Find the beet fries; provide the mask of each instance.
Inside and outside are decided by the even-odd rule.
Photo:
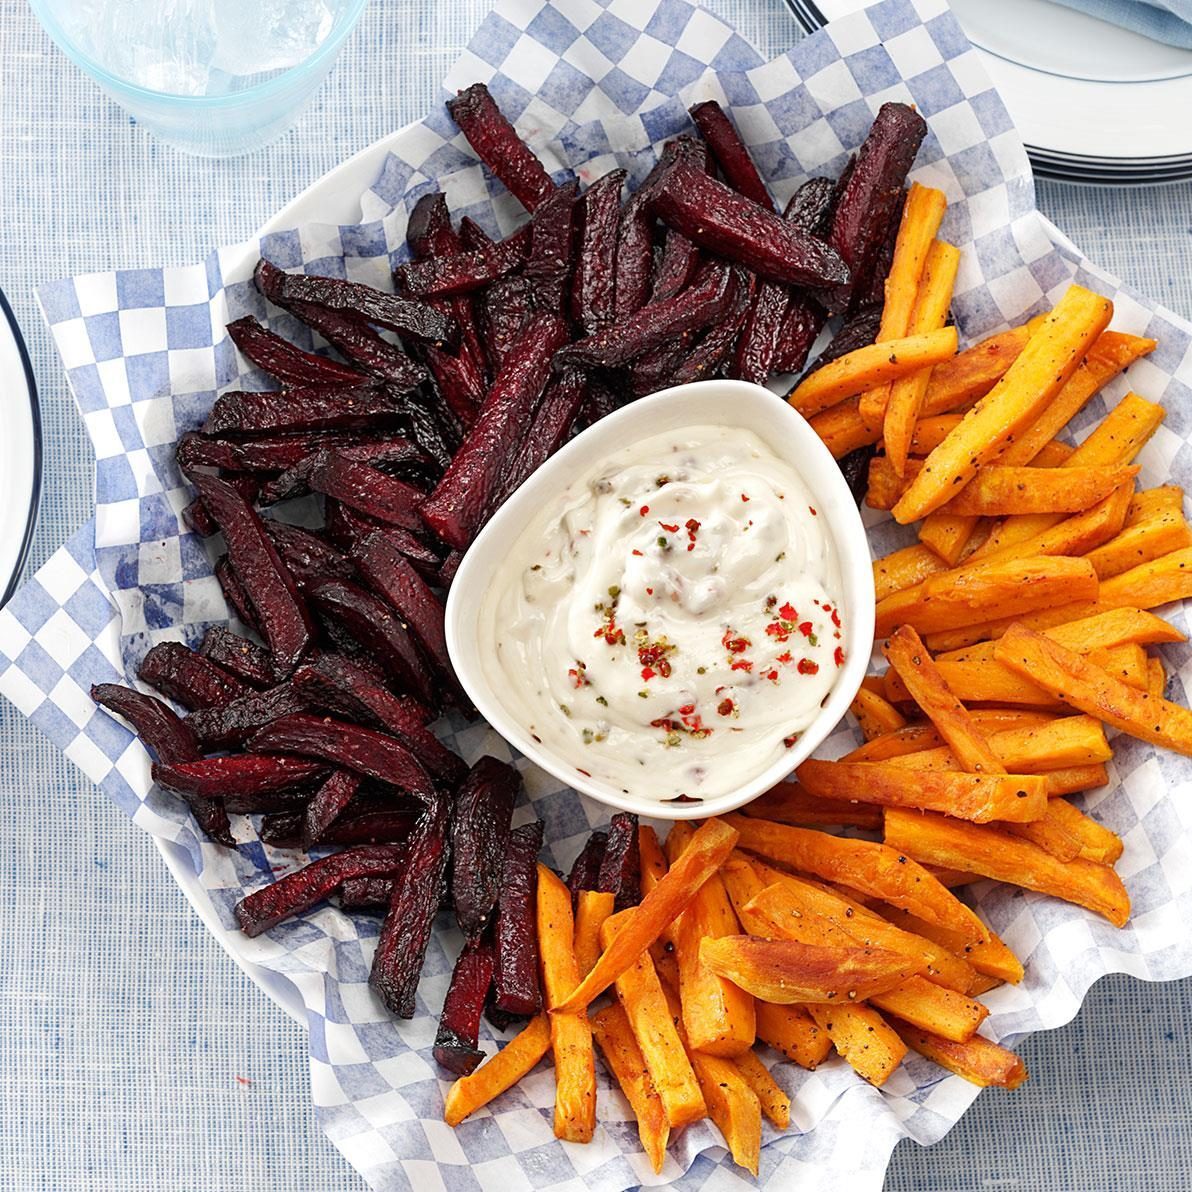
[[[711,101],[692,108],[693,131],[668,140],[644,181],[623,198],[626,170],[553,181],[481,83],[449,100],[448,111],[483,164],[531,213],[511,235],[496,240],[466,216],[456,228],[443,193],[423,193],[406,224],[410,257],[393,270],[393,292],[259,263],[253,278],[260,294],[329,346],[310,351],[276,334],[273,316],[239,318],[226,329],[233,345],[280,388],[220,394],[202,430],[183,435],[175,457],[195,496],[182,517],[204,539],[223,533],[227,552],[212,569],[239,624],[265,643],[214,625],[195,652],[177,641],[156,644],[141,662],[140,677],[189,714],[124,687],[97,686],[94,699],[130,722],[157,757],[153,774],[162,787],[184,798],[208,836],[232,846],[228,812],[261,815],[257,835],[269,848],[343,847],[243,900],[235,914],[252,935],[337,894],[343,909],[385,911],[370,984],[393,1014],[412,1016],[419,973],[449,873],[453,911],[467,941],[452,978],[434,1047],[438,1063],[461,1075],[477,1065],[479,1016],[502,1022],[542,1011],[536,917],[537,858],[544,837],[541,820],[509,829],[521,780],[514,768],[487,757],[470,769],[427,724],[444,706],[469,713],[445,646],[443,595],[463,555],[489,518],[569,437],[638,396],[692,380],[733,375],[759,384],[802,369],[829,317],[844,315],[819,363],[874,338],[906,179],[926,126],[911,107],[887,103],[841,180],[811,179],[794,191],[762,176],[727,112]],[[613,893],[617,911],[639,902],[637,819],[619,814],[588,841],[570,874],[570,888]],[[863,479],[870,447],[841,465]],[[310,529],[309,510],[322,506],[322,528]],[[307,500],[293,518],[286,502]]]

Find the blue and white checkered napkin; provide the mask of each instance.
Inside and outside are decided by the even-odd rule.
[[[222,328],[247,312],[310,347],[310,333],[287,316],[267,309],[249,280],[259,252],[282,267],[388,285],[390,266],[403,257],[406,214],[422,192],[442,186],[452,206],[503,232],[519,218],[516,204],[486,177],[441,108],[399,138],[354,227],[308,226],[223,249],[190,268],[95,274],[46,285],[39,294],[97,456],[96,517],[51,559],[0,614],[0,689],[146,831],[183,845],[228,946],[247,961],[284,974],[299,988],[309,1017],[313,1096],[326,1132],[374,1188],[588,1188],[607,1192],[668,1181],[686,1189],[743,1186],[710,1125],[691,1126],[676,1140],[661,1178],[649,1171],[627,1104],[602,1076],[596,1139],[588,1147],[559,1143],[551,1135],[552,1073],[544,1068],[453,1132],[441,1122],[444,1083],[429,1054],[458,938],[446,923],[432,941],[415,1019],[395,1023],[372,996],[366,982],[377,922],[324,907],[253,941],[234,933],[231,907],[242,895],[303,858],[261,846],[247,821],[236,826],[244,845],[232,852],[204,842],[182,805],[152,788],[147,753],[122,725],[93,707],[86,693],[93,682],[130,679],[147,647],[168,638],[192,641],[227,614],[205,543],[188,533],[178,517],[189,496],[172,459],[176,438],[201,423],[218,390],[265,383],[238,358]],[[1098,271],[1037,214],[1023,146],[943,0],[892,0],[833,24],[769,64],[720,20],[682,0],[500,0],[447,80],[448,90],[484,79],[541,157],[555,170],[592,176],[620,164],[640,180],[664,139],[686,128],[688,104],[712,96],[727,104],[779,199],[813,172],[837,173],[884,100],[912,100],[931,124],[915,176],[949,195],[946,235],[964,249],[954,309],[963,337],[969,341],[1042,309],[1075,280],[1114,297],[1117,327],[1159,339],[1159,350],[1131,370],[1130,385],[1168,407],[1167,421],[1143,454],[1144,482],[1192,482],[1192,327]],[[1125,838],[1121,871],[1135,904],[1131,925],[1121,932],[1073,905],[984,883],[973,891],[982,912],[1028,965],[1025,983],[988,994],[991,1036],[1009,1040],[1070,1020],[1094,979],[1115,970],[1159,981],[1192,974],[1192,763],[1121,738],[1106,788],[1086,796],[1085,806]],[[794,1098],[793,1126],[784,1138],[767,1134],[760,1179],[773,1188],[864,1190],[879,1188],[892,1145],[905,1135],[927,1144],[941,1137],[972,1102],[974,1088],[913,1056],[879,1093],[835,1060],[811,1075],[782,1062],[775,1073]],[[518,815],[546,820],[549,860],[566,865],[603,812],[544,774],[526,768],[529,802]],[[466,757],[509,751],[484,725],[454,734]],[[1180,699],[1190,651],[1172,645],[1163,654]],[[1127,390],[1120,380],[1078,418],[1077,434]],[[875,549],[899,545],[907,532],[874,518]],[[852,729],[842,725],[825,750],[834,755],[852,744]]]

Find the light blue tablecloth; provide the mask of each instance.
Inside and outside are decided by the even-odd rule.
[[[299,1028],[257,990],[210,938],[173,884],[155,850],[5,703],[0,720],[5,761],[0,799],[0,1187],[18,1192],[137,1188],[138,1192],[362,1192],[364,1186],[321,1135],[309,1107],[305,1045]],[[212,163],[185,158],[152,142],[59,56],[21,0],[0,0],[0,280],[26,332],[40,388],[47,453],[43,503],[31,563],[35,566],[91,513],[91,454],[32,297],[36,282],[92,269],[190,262],[212,245],[242,239],[284,202],[351,153],[426,111],[437,98],[438,81],[486,9],[488,0],[374,0],[325,89],[295,132],[267,151],[239,161]],[[1096,988],[1075,1025],[1032,1040],[1024,1049],[1033,1079],[1016,1095],[987,1093],[947,1140],[929,1151],[902,1145],[886,1181],[889,1192],[996,1188],[1173,1192],[1192,1184],[1192,983],[1154,988],[1115,978]],[[1192,186],[1111,193],[1041,184],[1038,205],[1097,261],[1184,315],[1192,315]],[[796,35],[781,0],[706,0],[769,55]]]

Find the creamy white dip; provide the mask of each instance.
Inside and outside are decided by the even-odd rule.
[[[836,679],[847,645],[839,607],[842,589],[835,548],[805,483],[751,431],[725,426],[700,426],[650,437],[595,462],[537,514],[493,576],[480,608],[478,641],[486,677],[514,716],[535,739],[578,771],[647,801],[708,798],[735,790],[771,766],[814,719]]]

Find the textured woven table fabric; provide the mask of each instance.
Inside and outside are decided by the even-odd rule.
[[[7,704],[0,720],[8,755],[0,833],[6,889],[0,999],[3,1136],[0,1140],[0,1179],[5,1187],[58,1189],[104,1187],[310,1190],[364,1187],[318,1131],[309,1101],[305,1042],[298,1029],[233,966],[192,914],[149,843]],[[183,262],[250,233],[278,206],[350,153],[430,109],[443,74],[487,9],[486,3],[372,3],[328,84],[296,131],[270,150],[234,162],[200,163],[153,144],[54,51],[23,4],[5,0],[0,5],[0,210],[4,216],[0,279],[26,331],[42,395],[47,459],[42,515],[31,564],[38,565],[91,512],[91,457],[82,428],[32,299],[35,283],[91,269]],[[1076,1024],[1025,1045],[1034,1079],[1018,1096],[987,1094],[944,1142],[928,1151],[899,1147],[887,1188],[1185,1188],[1192,1123],[1188,984],[1150,988],[1116,978],[1095,989]],[[1192,283],[1179,267],[1190,246],[1192,187],[1109,193],[1040,186],[1039,206],[1098,262],[1181,314],[1192,314]],[[796,33],[778,0],[717,0],[709,5],[767,54],[781,50]],[[68,959],[72,982],[54,978]]]

